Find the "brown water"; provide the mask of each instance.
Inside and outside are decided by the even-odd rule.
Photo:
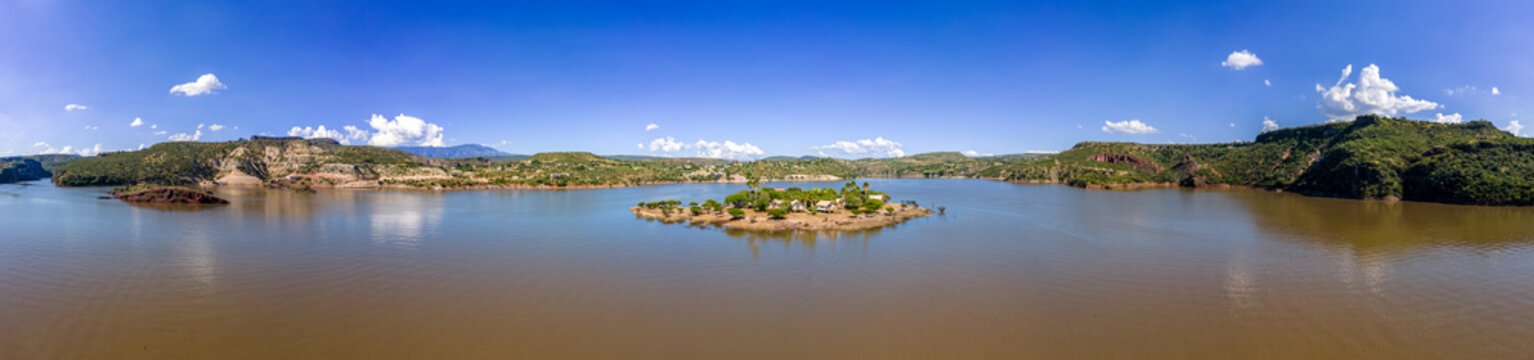
[[[1534,348],[1534,209],[1337,200],[1255,191],[1089,191],[1065,187],[959,180],[870,181],[900,198],[947,206],[948,213],[873,232],[805,235],[757,235],[636,220],[626,207],[643,200],[720,198],[739,186],[684,185],[570,192],[500,191],[438,193],[345,191],[304,194],[220,189],[233,204],[204,211],[166,211],[95,199],[104,189],[61,189],[43,184],[0,188],[0,358],[224,358],[1059,358],[1064,357],[1211,358],[1526,358]]]

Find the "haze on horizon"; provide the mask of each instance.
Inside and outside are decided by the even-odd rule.
[[[597,153],[749,159],[773,156],[889,157],[935,151],[964,151],[972,156],[1066,149],[1079,141],[1218,142],[1250,139],[1266,129],[1339,121],[1370,113],[1444,122],[1486,120],[1523,137],[1524,90],[1534,83],[1529,66],[1532,2],[1171,3],[1119,2],[1032,3],[984,2],[961,3],[681,2],[662,3],[598,2],[453,4],[314,2],[91,3],[72,1],[0,1],[0,137],[0,156],[43,153],[93,154],[169,141],[226,141],[259,134],[333,138],[347,143],[386,146],[444,146],[480,143],[513,153],[577,150]]]

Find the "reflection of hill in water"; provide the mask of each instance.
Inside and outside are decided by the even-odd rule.
[[[1259,192],[1233,191],[1230,195],[1246,207],[1255,225],[1269,233],[1293,235],[1298,240],[1317,242],[1330,247],[1346,247],[1359,252],[1387,252],[1404,251],[1422,247],[1463,247],[1491,251],[1534,244],[1534,208],[1467,206],[1412,202],[1393,203],[1309,197],[1287,194],[1271,194]]]
[[[759,256],[760,247],[764,245],[780,245],[787,249],[797,245],[807,250],[814,250],[818,245],[835,243],[841,241],[856,241],[860,243],[866,243],[885,228],[843,231],[828,230],[816,231],[784,231],[772,232],[719,228],[727,235],[734,238],[745,240],[752,253],[753,257]],[[718,227],[710,224],[701,227]]]

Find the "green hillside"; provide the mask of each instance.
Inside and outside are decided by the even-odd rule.
[[[1270,188],[1316,195],[1358,198],[1386,198],[1476,204],[1534,204],[1534,160],[1534,140],[1515,137],[1482,120],[1461,124],[1446,124],[1362,115],[1354,121],[1275,130],[1258,136],[1255,142],[1188,145],[1155,145],[1124,143],[1083,143],[1052,157],[987,169],[979,175],[1013,180],[1061,182],[1078,186],[1161,182],[1187,186],[1232,185]]]

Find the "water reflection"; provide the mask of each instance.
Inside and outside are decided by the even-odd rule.
[[[1255,191],[1229,192],[1246,209],[1254,224],[1266,232],[1289,235],[1287,239],[1309,242],[1327,247],[1349,249],[1353,257],[1364,258],[1380,255],[1408,253],[1422,247],[1458,247],[1473,251],[1492,251],[1524,247],[1534,240],[1534,208],[1518,207],[1482,207],[1410,202],[1389,203],[1385,202],[1318,198],[1289,194],[1268,194]]]
[[[435,228],[441,223],[444,209],[443,202],[444,195],[434,194],[421,194],[405,192],[381,192],[371,195],[365,210],[369,214],[371,238],[374,245],[407,249],[414,249],[419,245],[428,229]]]

